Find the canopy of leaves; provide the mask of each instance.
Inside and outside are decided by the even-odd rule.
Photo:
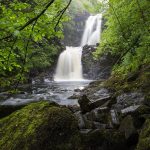
[[[99,47],[95,54],[96,57],[104,53],[109,53],[120,56],[114,68],[114,72],[116,73],[127,74],[128,72],[137,70],[138,68],[144,64],[149,64],[150,60],[150,8],[150,1],[148,0],[120,0],[110,0],[108,4],[107,3],[108,9],[104,16],[106,20],[105,29],[102,34],[100,46]]]
[[[39,67],[50,66],[53,60],[53,56],[58,52],[58,46],[55,47],[56,43],[54,39],[59,39],[63,37],[62,30],[62,23],[68,21],[68,17],[65,13],[60,20],[60,18],[63,13],[64,9],[68,4],[69,0],[68,1],[56,0],[31,0],[33,1],[27,0],[18,0],[8,1],[2,0],[0,3],[0,43],[1,41],[0,48],[0,85],[6,86],[7,85],[13,84],[18,80],[22,80],[25,78],[21,77],[27,73],[31,68],[36,66]],[[42,49],[40,48],[42,44]]]

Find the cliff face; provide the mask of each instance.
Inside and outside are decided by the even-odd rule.
[[[82,59],[83,73],[84,78],[89,79],[94,79],[92,80],[99,79],[106,79],[110,76],[111,70],[115,61],[116,61],[116,58],[111,56],[110,54],[106,54],[101,57],[100,59],[96,60],[93,58],[93,54],[92,54],[96,49],[96,47],[90,46],[84,46],[82,55]]]
[[[64,24],[64,39],[62,41],[63,44],[67,46],[80,46],[81,39],[83,34],[85,23],[85,22],[89,15],[87,12],[83,12],[85,13],[78,14],[71,18],[73,19],[69,20],[71,21]]]

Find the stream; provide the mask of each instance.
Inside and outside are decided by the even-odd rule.
[[[79,100],[68,98],[74,94],[79,94],[79,91],[86,87],[89,84],[90,80],[77,81],[67,82],[68,81],[63,82],[59,82],[51,81],[45,78],[43,82],[33,82],[33,84],[32,85],[28,85],[27,87],[21,87],[21,89],[23,88],[23,92],[19,94],[15,94],[8,97],[9,96],[5,93],[0,93],[0,97],[3,97],[3,101],[0,101],[0,105],[21,105],[42,100],[46,100],[53,101],[61,105],[78,105],[78,101]],[[79,89],[80,90],[75,90],[75,89]]]

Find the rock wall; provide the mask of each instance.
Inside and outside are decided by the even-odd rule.
[[[113,57],[109,54],[105,54],[97,60],[96,61],[93,57],[93,54],[91,53],[95,52],[96,48],[97,47],[91,46],[85,46],[83,47],[82,58],[83,74],[84,78],[89,79],[94,79],[92,80],[99,79],[107,79],[110,75],[113,65],[117,58]]]
[[[70,22],[65,23],[64,26],[64,39],[62,41],[63,44],[67,46],[80,46],[81,39],[83,34],[85,23],[89,15],[89,13],[85,12],[84,13],[75,15],[76,16],[73,16],[71,20],[70,21]]]

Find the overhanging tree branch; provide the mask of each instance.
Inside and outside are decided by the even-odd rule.
[[[72,1],[73,0],[69,0],[69,1],[66,7],[60,11],[58,17],[59,15],[59,17],[54,29],[56,31],[58,25],[62,17],[70,5]]]
[[[45,12],[54,2],[56,0],[51,0],[39,14],[35,17],[31,19],[21,27],[20,26],[19,31],[21,31],[27,27],[29,25],[33,23],[33,22],[38,20]],[[0,39],[0,41],[3,40],[10,38],[14,35],[12,34],[9,35]]]

